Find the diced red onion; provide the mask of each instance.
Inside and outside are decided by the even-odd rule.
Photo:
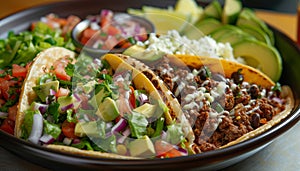
[[[112,133],[114,133],[122,131],[127,125],[127,121],[123,118],[122,118],[116,123],[117,124],[113,126],[111,130]]]
[[[70,145],[72,143],[72,139],[67,137],[65,137],[63,141],[64,144],[66,145]]]
[[[140,105],[143,105],[145,103],[149,103],[149,101],[148,96],[142,93],[140,95],[139,93],[138,99],[140,103]]]
[[[128,136],[122,136],[118,138],[117,141],[119,144],[123,144],[126,139]]]
[[[112,122],[108,122],[107,124],[106,122],[106,128],[111,128],[112,126]]]
[[[107,138],[111,136],[112,136],[112,132],[107,132],[106,135]]]
[[[122,132],[122,136],[117,139],[117,142],[121,144],[123,144],[127,137],[131,134],[130,129],[129,127],[125,127],[127,128]]]
[[[187,156],[188,155],[188,151],[187,150],[180,147],[179,146],[178,150],[183,156]]]
[[[45,134],[38,140],[45,144],[49,144],[53,143],[55,139],[50,135],[49,134]]]
[[[56,91],[52,89],[50,89],[50,91],[49,95],[54,95],[55,96],[56,95]]]
[[[31,132],[29,137],[28,140],[29,141],[35,144],[38,144],[39,140],[42,135],[43,131],[43,116],[40,114],[34,114],[33,117],[33,123]]]
[[[164,131],[162,131],[161,135],[161,139],[165,141],[166,141],[167,137],[167,133]]]
[[[127,136],[129,136],[131,134],[130,129],[128,126],[122,133],[122,135]]]
[[[57,141],[62,142],[65,137],[63,133],[62,133],[58,136]]]
[[[35,110],[39,110],[41,114],[47,113],[46,112],[47,110],[49,105],[45,104],[37,103],[36,102],[33,108]]]
[[[74,93],[73,95],[78,102],[82,101],[81,100],[81,99],[77,93]]]
[[[272,100],[280,104],[282,104],[282,100],[281,99],[277,97],[273,97]]]
[[[113,12],[112,11],[107,9],[103,9],[102,11],[101,9],[101,15],[100,13],[101,17],[113,16]]]
[[[63,112],[74,107],[74,104],[72,103],[70,104],[69,104],[65,106],[61,107],[61,109]]]
[[[135,25],[134,29],[135,33],[139,34],[141,29],[141,28],[139,24],[135,24]]]
[[[75,144],[79,144],[81,142],[80,139],[76,138],[75,138],[72,143]]]
[[[0,117],[7,117],[8,115],[8,113],[6,112],[0,112]]]

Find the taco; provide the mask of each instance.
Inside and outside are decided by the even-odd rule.
[[[154,61],[145,61],[148,66],[136,67],[150,79],[154,76],[147,71],[152,70],[154,74],[161,78],[168,88],[177,99],[181,105],[182,111],[192,127],[195,138],[193,146],[193,151],[199,153],[229,146],[241,142],[258,135],[275,125],[287,116],[293,108],[294,104],[294,100],[292,92],[288,86],[282,86],[278,83],[275,83],[263,73],[251,67],[238,63],[218,58],[203,57],[184,55],[164,55],[162,58]],[[137,63],[134,59],[124,55],[119,54],[119,56],[131,65],[143,66]]]
[[[109,54],[105,55],[100,59],[93,59],[83,54],[77,57],[74,53],[63,48],[50,48],[40,53],[35,60],[26,79],[20,101],[16,124],[16,136],[33,143],[42,145],[55,150],[80,155],[107,158],[116,158],[127,159],[184,156],[191,152],[193,137],[192,130],[188,122],[176,107],[176,103],[162,97],[161,94],[146,76],[117,56]],[[162,83],[159,90],[167,90]]]

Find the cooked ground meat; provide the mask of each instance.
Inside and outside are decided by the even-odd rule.
[[[168,59],[164,59],[158,64],[151,66],[153,70],[164,82],[173,93],[180,103],[184,114],[192,126],[195,136],[195,140],[193,148],[196,152],[202,152],[216,149],[234,140],[264,124],[278,113],[284,110],[284,102],[280,98],[277,90],[265,89],[257,85],[248,83],[244,81],[244,77],[239,70],[233,73],[231,78],[224,78],[221,74],[210,73],[209,69],[203,67],[197,70],[170,65]]]

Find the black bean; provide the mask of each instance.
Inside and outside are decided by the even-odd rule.
[[[236,72],[233,72],[231,75],[231,77],[233,80],[235,84],[242,84],[243,80],[244,82],[244,77],[241,73],[242,69],[240,69]]]
[[[254,129],[259,127],[260,125],[260,115],[257,113],[253,113],[251,116],[251,122],[250,120],[251,124],[251,125]]]
[[[252,99],[257,99],[259,96],[260,91],[257,85],[252,85],[249,89],[249,94],[250,94]]]
[[[209,68],[208,68],[204,66],[205,67],[202,67],[199,71],[198,76],[199,76],[201,80],[205,80],[211,76],[211,72],[210,72]]]

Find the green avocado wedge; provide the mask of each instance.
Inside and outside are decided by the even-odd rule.
[[[232,45],[232,46],[234,50],[234,56],[244,58],[247,64],[251,66],[260,70],[271,78],[274,82],[278,81],[281,75],[282,71],[282,62],[281,57],[279,53],[275,48],[257,40],[245,39]]]

